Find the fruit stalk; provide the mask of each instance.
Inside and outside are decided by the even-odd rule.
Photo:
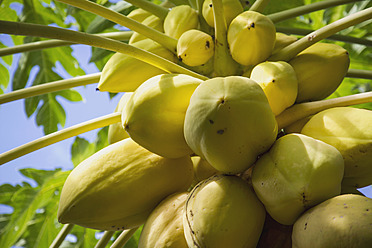
[[[356,78],[371,79],[372,81],[372,71],[368,70],[351,69],[349,69],[346,75],[346,77]]]
[[[131,238],[138,228],[134,228],[132,229],[124,230],[114,242],[110,247],[111,248],[122,248],[130,238]]]
[[[62,2],[75,7],[88,11],[92,13],[100,16],[126,27],[151,39],[157,42],[173,52],[176,52],[177,40],[164,34],[164,33],[158,31],[152,28],[150,28],[136,21],[131,19],[126,16],[105,7],[90,1],[84,0],[56,0]]]
[[[235,75],[237,72],[237,64],[232,58],[228,49],[227,36],[227,28],[226,26],[223,7],[222,0],[212,0],[212,5],[214,14],[215,32],[215,42],[214,65],[214,76],[224,76]]]
[[[46,40],[44,41],[40,41],[29,43],[18,45],[11,47],[1,48],[0,51],[0,57],[14,54],[19,53],[32,51],[45,49],[48,48],[52,48],[62,46],[72,45],[76,43],[68,41],[60,40]],[[133,31],[122,31],[118,32],[113,32],[109,33],[97,34],[98,35],[104,37],[122,41],[128,41],[133,33]]]
[[[116,231],[105,231],[103,235],[99,240],[95,246],[94,248],[105,248],[108,243],[115,232]]]
[[[327,109],[335,107],[343,107],[360,104],[372,102],[372,92],[364,92],[366,93],[361,93],[353,95],[324,100],[296,104],[282,112],[280,115],[276,116],[276,118],[278,125],[278,130],[279,130],[301,119]]]
[[[74,226],[74,224],[67,224],[63,226],[61,230],[53,241],[49,248],[58,248],[62,243],[66,237],[70,232]]]
[[[254,11],[262,13],[265,8],[269,2],[271,0],[256,0],[252,6],[251,6],[249,10],[252,11]]]
[[[168,9],[163,7],[160,5],[154,4],[153,2],[142,0],[128,0],[125,2],[127,2],[133,5],[149,12],[158,17],[162,20],[164,20],[167,15],[169,11]]]
[[[342,30],[368,20],[372,18],[372,7],[371,7],[358,12],[345,17],[323,27],[307,35],[282,49],[269,58],[268,60],[274,61],[278,61],[282,60],[284,61],[288,61],[294,57],[300,52],[313,44],[334,34]]]
[[[18,35],[35,36],[47,38],[67,40],[76,43],[84,44],[126,54],[140,60],[155,66],[169,73],[181,73],[186,74],[205,80],[208,78],[206,77],[184,68],[161,57],[146,51],[118,41],[103,37],[66,29],[35,24],[4,21],[0,21],[0,33],[4,33]]]
[[[337,41],[339,41],[357,44],[368,46],[372,46],[372,40],[365,39],[348,36],[335,34],[330,36],[326,39]],[[276,31],[288,34],[302,35],[304,36],[309,34],[310,33],[315,31],[316,30],[303,29],[299,28],[287,27],[276,27]]]
[[[86,85],[96,83],[98,83],[101,73],[95,73],[87,75],[80,76],[68,79],[60,80],[48,83],[37,85],[0,95],[0,104],[2,104],[13,101],[34,96],[71,88],[74,87]]]
[[[15,148],[1,154],[0,155],[0,165],[1,165],[17,158],[37,150],[50,145],[58,142],[78,135],[89,131],[107,126],[121,121],[121,112],[116,112],[81,123],[61,130],[44,136],[27,143]]]
[[[316,11],[344,4],[361,1],[362,0],[323,0],[325,1],[316,2],[311,4],[305,5],[290,9],[268,15],[269,18],[275,23],[277,23],[291,18],[310,13]]]

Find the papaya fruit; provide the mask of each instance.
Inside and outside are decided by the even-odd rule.
[[[198,85],[203,81],[188,75],[178,74],[162,74],[154,77],[143,83],[133,94],[122,113],[122,124],[133,140],[152,152],[164,157],[175,158],[192,154],[192,150],[188,147],[183,134],[183,129],[185,114],[192,94]]]
[[[289,62],[296,72],[298,80],[298,93],[296,101],[298,103],[302,102],[320,100],[325,98],[332,94],[336,90],[343,80],[348,70],[350,62],[349,56],[347,50],[340,46],[335,44],[325,43],[316,43],[301,52],[292,59]]]
[[[363,196],[351,194],[346,194],[331,198],[308,210],[294,223],[292,236],[293,248],[312,248],[316,247],[339,248],[362,248],[372,247],[372,199]]]
[[[283,34],[285,33],[276,32],[276,36],[274,48],[272,52],[272,54],[274,54],[283,48],[289,45],[297,40],[298,39],[294,36]]]
[[[67,178],[63,186],[57,215],[58,221],[64,224],[69,223],[76,224],[84,227],[101,230],[121,230],[134,228],[143,224],[153,209],[166,197],[176,192],[187,190],[193,179],[193,167],[190,157],[186,156],[178,159],[168,159],[154,154],[137,144],[132,139],[127,138],[106,147],[84,160],[76,167],[72,171]]]
[[[225,78],[220,77],[207,80],[198,86],[192,95],[186,113],[184,124],[184,133],[186,141],[189,146],[196,154],[204,159],[214,167],[218,171],[229,174],[234,174],[242,172],[252,166],[258,155],[267,151],[274,142],[277,134],[277,123],[271,109],[265,94],[259,85],[251,79],[239,76],[230,76]]]
[[[278,139],[269,151],[258,159],[253,168],[251,180],[255,191],[258,197],[265,206],[266,210],[274,220],[284,225],[292,225],[296,220],[305,210],[341,193],[341,183],[344,171],[344,161],[339,151],[334,147],[323,142],[301,134],[288,134]]]
[[[108,140],[109,144],[112,144],[116,142],[124,139],[129,137],[129,135],[123,128],[120,121],[119,123],[116,123],[109,125],[108,132]],[[123,109],[127,103],[132,94],[132,92],[126,92],[128,93],[124,93],[122,97],[120,98],[119,102],[116,107],[114,112],[122,112]]]
[[[97,88],[100,91],[105,91],[114,93],[123,92],[132,92],[146,80],[156,75],[162,74],[166,72],[156,67],[127,55],[120,53],[115,53],[104,66]],[[148,51],[171,61],[177,63],[177,59],[175,55],[167,49],[160,45],[160,44],[149,39],[145,39],[135,43],[132,45],[138,48]]]
[[[265,93],[268,99],[269,103],[274,115],[278,115],[287,108],[294,104],[297,96],[297,88],[298,84],[296,74],[294,70],[291,65],[286,62],[282,61],[275,62],[267,61],[268,62],[263,62],[257,65],[253,68],[251,73],[250,78],[255,81],[261,86]]]
[[[216,174],[219,174],[219,172],[205,160],[198,156],[192,156],[191,159],[193,163],[194,173],[194,180],[192,185],[194,186],[201,181],[206,179]]]
[[[258,199],[251,187],[242,179],[236,176],[228,175],[215,175],[199,183],[190,193],[186,201],[186,205],[183,217],[183,221],[185,236],[187,243],[190,248],[205,248],[209,247],[218,248],[222,247],[247,248],[256,247],[258,241],[265,221],[265,210],[262,204]]]
[[[158,17],[154,15],[151,15],[149,16],[141,22],[142,24],[154,29],[160,32],[164,32],[163,25],[163,21]],[[133,44],[137,42],[148,38],[140,33],[134,32],[130,39],[128,43],[131,44]]]
[[[164,20],[164,33],[169,36],[177,39],[186,31],[192,29],[198,29],[199,25],[199,21],[198,12],[194,9],[188,5],[178,5],[170,10]]]
[[[227,38],[232,58],[241,65],[249,66],[250,65],[255,65],[264,61],[271,55],[274,48],[276,37],[276,30],[272,21],[264,15],[254,11],[245,11],[234,18],[230,24],[227,31]]]
[[[322,111],[312,117],[305,125],[301,131],[304,134],[320,140],[333,146],[339,150],[342,155],[345,162],[345,172],[342,186],[345,187],[361,188],[372,184],[372,111],[370,110],[347,107],[338,107]]]
[[[187,65],[192,66],[198,66],[202,65],[206,63],[213,57],[214,53],[214,42],[212,36],[204,32],[194,29],[186,31],[182,34],[178,40],[177,45],[177,53],[178,59]]]
[[[243,7],[240,1],[241,0],[222,0],[223,9],[226,26],[227,27],[228,27],[232,20],[238,15],[244,11]],[[214,14],[213,9],[212,0],[206,0],[203,2],[202,11],[202,15],[205,20],[209,26],[214,27]]]
[[[178,192],[169,196],[159,203],[159,204],[150,214],[145,223],[138,241],[138,248],[153,248],[157,247],[168,248],[188,248],[184,235],[183,220],[183,216],[184,208],[188,194],[188,192]]]
[[[289,125],[284,128],[284,132],[287,134],[292,133],[301,133],[302,128],[304,127],[306,123],[310,120],[313,115],[309,115],[311,116],[305,117]]]
[[[141,23],[148,17],[152,15],[153,14],[141,8],[138,8],[133,10],[126,16],[138,22],[142,22]]]

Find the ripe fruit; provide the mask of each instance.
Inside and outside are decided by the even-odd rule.
[[[140,8],[138,8],[133,10],[126,16],[138,22],[141,22],[145,20],[145,19],[151,15],[152,15],[151,13]]]
[[[184,235],[183,220],[183,216],[184,208],[188,194],[188,192],[183,192],[179,193],[176,193],[169,196],[160,203],[151,213],[147,219],[140,236],[138,243],[138,248],[170,247],[179,248],[188,248]]]
[[[145,81],[153,76],[165,73],[163,70],[127,55],[119,53],[115,53],[104,66],[97,88],[101,91],[106,91],[115,93],[120,92],[132,92]],[[143,49],[160,56],[171,61],[176,62],[177,60],[173,53],[156,42],[149,39],[145,39],[135,43],[133,46]]]
[[[191,159],[193,163],[194,173],[194,177],[193,186],[194,186],[201,181],[206,179],[214,175],[219,173],[218,171],[205,160],[201,158],[198,156],[192,156]]]
[[[180,61],[181,61],[187,65],[192,66],[199,66],[207,63],[214,54],[214,42],[212,37],[206,33],[195,29],[190,30],[186,31],[182,34],[178,40],[177,47],[177,55]]]
[[[340,248],[349,248],[353,247],[357,248],[368,247],[372,247],[372,199],[358,195],[349,194],[342,195],[329,199],[305,212],[294,224],[292,237],[293,243],[293,248],[311,248],[315,247]]]
[[[302,129],[301,133],[313,137],[331,145],[338,149],[344,158],[345,164],[345,175],[342,183],[343,187],[361,188],[372,184],[372,111],[368,110],[346,107],[339,107],[323,111],[313,116]]]
[[[143,83],[133,94],[122,113],[122,123],[124,128],[130,135],[132,139],[145,148],[161,156],[172,158],[176,158],[192,154],[192,150],[187,146],[183,133],[183,127],[186,110],[189,104],[190,98],[195,89],[202,81],[202,80],[187,75],[179,74],[163,74],[154,77]]]
[[[298,82],[298,93],[296,102],[314,101],[323,99],[332,94],[338,87],[342,81],[348,70],[350,62],[348,52],[343,48],[335,44],[323,43],[316,43],[301,52],[295,57],[289,61],[297,74]]]
[[[230,52],[234,60],[242,65],[248,66],[251,65],[255,65],[266,60],[271,54],[274,47],[276,36],[276,30],[272,21],[266,16],[254,11],[245,11],[234,18],[229,27],[227,35],[228,43],[230,48]]]
[[[186,31],[192,29],[196,29],[199,27],[199,23],[198,14],[196,10],[187,5],[180,5],[171,9],[166,17],[164,21],[164,33],[167,35],[177,39]]]
[[[303,211],[323,201],[340,194],[341,190],[341,183],[344,171],[344,163],[341,154],[333,147],[321,141],[299,134],[290,134],[282,137],[275,142],[269,152],[260,157],[253,168],[252,177],[252,184],[257,195],[273,219],[282,224],[287,225],[293,224]]]
[[[236,76],[221,78],[214,78],[203,82],[195,91],[191,97],[189,107],[187,108],[184,125],[184,133],[186,141],[190,148],[198,155],[209,162],[214,168],[221,172],[231,174],[243,172],[251,166],[259,155],[266,151],[274,143],[277,133],[277,124],[266,97],[260,86],[252,80],[244,77]]]
[[[275,62],[271,62],[267,61],[259,64],[254,67],[251,73],[250,78],[255,81],[261,86],[265,93],[268,99],[270,106],[272,110],[275,115],[279,115],[282,111],[294,104],[297,96],[297,86],[298,84],[296,74],[293,68],[287,63],[283,61]]]
[[[276,38],[274,48],[272,54],[274,54],[280,50],[281,49],[296,41],[297,39],[295,36],[287,35],[283,33],[277,32],[276,33]]]
[[[222,0],[223,9],[226,26],[227,28],[231,22],[236,16],[244,11],[244,10],[240,1],[238,0]],[[214,15],[212,3],[212,0],[205,0],[203,3],[202,9],[202,13],[203,17],[208,24],[209,26],[214,27]]]
[[[256,247],[265,219],[265,209],[254,193],[250,186],[243,180],[237,176],[216,175],[199,183],[190,193],[186,202],[186,206],[183,219],[185,236],[189,247],[203,247],[201,248],[211,247],[215,248],[224,247],[245,248]]]
[[[159,17],[152,15],[150,15],[141,22],[142,24],[152,28],[160,32],[164,32],[163,27],[163,22]],[[133,44],[137,42],[142,40],[147,39],[147,37],[136,32],[134,32],[129,41],[129,44]]]
[[[116,142],[124,139],[129,137],[129,135],[123,128],[120,121],[119,123],[112,124],[109,126],[108,131],[108,140],[109,144],[112,144]],[[132,94],[131,92],[126,92],[128,93],[123,94],[114,112],[122,112],[123,109],[127,103]]]
[[[94,229],[105,230],[120,230],[137,227],[143,224],[150,213],[162,199],[173,193],[186,190],[191,184],[193,176],[193,169],[191,159],[187,156],[177,159],[167,159],[152,153],[140,146],[129,138],[127,138],[104,148],[88,158],[75,167],[67,179],[62,189],[58,212],[58,221],[62,223],[71,223]]]

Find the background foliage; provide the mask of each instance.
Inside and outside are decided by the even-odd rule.
[[[60,191],[69,172],[59,169],[50,171],[28,168],[21,171],[23,175],[35,181],[37,185],[33,186],[25,182],[15,186],[5,184],[0,186],[0,204],[8,205],[14,209],[12,214],[0,214],[0,247],[22,246],[27,247],[48,247],[56,236],[62,226],[56,219]],[[50,0],[1,0],[0,5],[0,20],[34,23],[55,26],[91,33],[111,32],[125,29],[93,14]],[[60,64],[65,71],[72,77],[87,74],[80,67],[69,46],[59,47],[24,53],[21,55],[13,79],[9,75],[10,65],[12,65],[12,56],[5,56],[0,59],[0,95],[9,87],[13,90],[62,79],[56,71],[56,65]],[[46,135],[64,127],[68,115],[56,96],[62,97],[72,102],[82,101],[82,97],[74,88],[53,93],[28,98],[24,101],[25,113],[28,117],[36,115],[36,125],[42,126]],[[360,10],[372,6],[371,1],[361,1],[353,4],[344,5],[312,13],[278,23],[276,26],[300,28],[314,30],[334,21]],[[96,140],[92,144],[83,138],[76,137],[71,149],[72,162],[75,166],[87,157],[107,145],[107,128],[103,128],[98,133]],[[351,68],[371,70],[372,48],[356,44],[350,44],[336,41],[336,43],[346,48],[349,52],[351,60]],[[102,232],[75,226],[71,233],[70,238],[63,243],[62,247],[94,247]],[[347,78],[331,97],[335,97],[363,92],[371,91],[371,81]],[[265,10],[266,14],[272,13],[315,2],[315,0],[299,0],[277,1],[272,0]],[[372,25],[371,20],[344,30],[340,34],[372,40]],[[93,48],[90,60],[100,71],[112,52]],[[128,14],[134,7],[128,3],[121,1],[96,0],[96,2],[109,7],[124,14]],[[14,46],[44,39],[32,37],[12,36]],[[124,247],[137,247],[139,231],[132,238]],[[36,77],[29,77],[31,70],[37,70]],[[372,103],[361,105],[361,107],[372,109]],[[0,48],[5,47],[0,41]]]

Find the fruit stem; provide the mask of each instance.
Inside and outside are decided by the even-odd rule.
[[[138,227],[136,228],[125,230],[123,231],[110,247],[111,248],[122,248],[126,243],[134,234],[137,231]]]
[[[261,13],[262,13],[265,8],[269,2],[271,0],[256,0],[253,5],[248,9],[251,11],[255,11]]]
[[[0,104],[2,104],[13,101],[34,96],[40,95],[48,93],[62,90],[67,89],[74,87],[86,85],[96,83],[98,84],[101,73],[95,73],[87,75],[80,76],[68,79],[60,80],[43,84],[37,85],[22,89],[13,91],[5,94],[0,95]]]
[[[89,131],[107,126],[121,121],[121,112],[116,112],[111,114],[110,114],[87,121],[64,129],[58,131],[44,136],[27,143],[15,148],[1,154],[0,155],[0,165],[32,152],[42,148],[53,144],[66,139],[70,138]]]
[[[197,0],[188,0],[188,4],[194,9],[197,9]]]
[[[309,34],[289,45],[285,47],[270,57],[268,60],[275,61],[288,61],[294,57],[300,52],[315,43],[351,26],[355,25],[372,18],[372,7],[371,7],[358,12],[345,17],[327,25]]]
[[[108,243],[115,232],[116,231],[105,231],[103,235],[97,243],[94,248],[105,248]]]
[[[372,81],[372,71],[368,70],[351,69],[349,69],[345,77],[356,78],[367,79],[371,79]]]
[[[45,41],[40,41],[29,43],[18,45],[11,47],[1,48],[0,51],[0,57],[14,54],[19,53],[32,51],[56,47],[77,44],[72,42],[61,40],[43,40]],[[104,37],[122,41],[128,41],[133,33],[133,31],[122,31],[118,32],[113,32],[109,33],[97,34],[98,35]]]
[[[335,34],[330,36],[326,39],[337,41],[340,41],[345,42],[358,44],[368,46],[372,46],[372,40],[358,38],[349,36]],[[312,32],[314,32],[314,30],[296,28],[288,27],[276,27],[276,31],[288,34],[302,35],[304,36]]]
[[[278,131],[297,121],[301,119],[317,113],[324,110],[331,108],[338,107],[343,107],[365,103],[372,102],[372,92],[364,92],[366,93],[361,93],[353,95],[324,100],[304,103],[296,104],[289,108],[284,111],[279,115],[276,118],[278,125]]]
[[[214,64],[214,76],[224,76],[235,75],[237,72],[237,63],[233,59],[230,54],[228,47],[227,38],[227,30],[222,1],[223,0],[212,0],[212,6],[214,15],[215,33],[215,41]]]
[[[274,23],[277,23],[291,18],[310,13],[316,11],[336,6],[349,3],[361,1],[362,0],[325,0],[317,2],[310,4],[301,6],[286,10],[271,14],[267,15]]]
[[[56,0],[67,4],[90,12],[105,18],[116,23],[126,27],[151,39],[157,42],[165,47],[171,51],[171,52],[176,53],[177,39],[175,39],[166,35],[165,34],[154,29],[146,26],[141,23],[131,19],[124,15],[103,6],[87,0]]]
[[[58,248],[62,243],[66,237],[70,232],[74,226],[74,224],[67,224],[63,226],[61,230],[53,241],[49,248]]]
[[[0,33],[31,36],[37,36],[46,38],[59,39],[70,41],[76,43],[84,44],[109,50],[122,53],[140,60],[159,68],[169,73],[180,73],[189,75],[204,80],[209,79],[204,76],[182,67],[162,57],[122,42],[99,36],[66,29],[36,24],[14,22],[4,21],[0,20]]]
[[[149,12],[158,17],[162,20],[164,20],[167,15],[169,11],[168,9],[159,5],[153,3],[153,2],[142,0],[127,0],[125,1],[135,6],[141,8],[144,10]]]

